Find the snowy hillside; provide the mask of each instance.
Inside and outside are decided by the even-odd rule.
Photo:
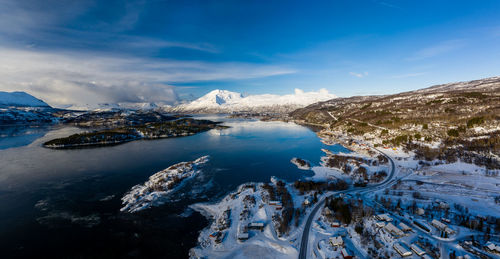
[[[26,93],[27,92],[4,92],[0,91],[0,107],[7,107],[11,106],[22,107],[50,107],[48,104],[41,100],[36,98],[31,95]]]
[[[182,104],[172,109],[175,112],[217,113],[238,112],[244,111],[259,112],[287,112],[316,102],[329,100],[337,97],[329,93],[326,89],[322,89],[317,92],[305,92],[296,88],[294,94],[284,95],[274,95],[270,94],[254,95],[250,95],[245,97],[240,93],[223,90],[215,90],[189,103]]]

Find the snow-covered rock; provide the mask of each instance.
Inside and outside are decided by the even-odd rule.
[[[294,158],[291,159],[291,163],[295,164],[299,169],[306,170],[310,170],[311,168],[311,166],[309,162],[299,158],[294,157]]]
[[[317,92],[305,92],[296,88],[294,94],[284,95],[278,95],[268,94],[244,96],[240,93],[223,90],[215,90],[189,103],[179,105],[170,110],[177,112],[214,113],[247,112],[287,112],[316,102],[329,100],[337,97],[329,93],[326,89],[322,89]]]
[[[122,199],[123,206],[120,211],[131,212],[136,212],[144,209],[163,204],[165,196],[166,196],[176,189],[184,182],[188,179],[193,177],[201,172],[197,167],[205,163],[209,160],[209,156],[203,156],[193,161],[187,162],[182,162],[171,166],[150,176],[148,181],[143,184],[135,185]]]
[[[41,100],[36,98],[33,96],[25,92],[6,92],[0,91],[0,107],[7,107],[11,106],[20,107],[50,107],[48,104]]]

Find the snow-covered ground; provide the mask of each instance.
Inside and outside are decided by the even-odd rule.
[[[190,258],[296,258],[298,254],[297,248],[292,244],[284,239],[278,238],[271,219],[273,214],[278,210],[277,205],[273,205],[265,196],[267,195],[266,191],[262,188],[262,184],[249,183],[240,186],[236,192],[228,194],[223,200],[215,204],[195,204],[190,207],[198,211],[206,216],[213,219],[212,224],[201,232],[198,239],[198,246],[192,249],[190,252]],[[255,223],[263,224],[262,230],[250,227],[250,224]],[[238,240],[244,235],[248,235],[246,240]]]
[[[356,169],[363,167],[370,179],[373,174],[382,171],[389,173],[391,164],[379,157],[380,151],[392,158],[395,162],[396,172],[393,180],[376,189],[370,188],[339,196],[356,201],[360,200],[374,213],[387,213],[392,219],[391,224],[402,229],[401,222],[412,228],[401,236],[397,236],[384,226],[388,224],[369,214],[363,217],[360,222],[335,226],[330,220],[326,220],[323,210],[320,216],[315,215],[310,233],[308,256],[320,258],[342,258],[341,251],[343,247],[350,254],[359,258],[382,257],[394,258],[400,256],[394,247],[403,247],[413,254],[408,258],[421,258],[409,247],[413,244],[421,247],[427,254],[447,256],[450,251],[455,251],[459,255],[472,255],[471,250],[467,250],[458,244],[471,235],[482,236],[483,232],[459,225],[458,219],[463,209],[470,218],[483,218],[489,216],[500,217],[500,210],[494,198],[500,196],[500,179],[498,170],[490,170],[471,164],[460,162],[446,164],[442,161],[429,161],[422,163],[414,158],[415,154],[398,148],[384,147],[374,149],[374,142],[361,139],[352,139],[332,133],[321,132],[322,142],[328,145],[340,143],[349,148],[352,152],[335,154],[326,149],[320,165],[311,167],[315,175],[305,180],[326,181],[341,179],[351,184],[360,179]],[[300,192],[287,182],[286,187],[291,195],[295,209],[302,209],[297,219],[294,215],[288,232],[279,237],[273,215],[280,215],[280,206],[266,199],[267,192],[261,184],[250,183],[240,186],[236,192],[228,194],[223,200],[215,204],[196,204],[191,206],[213,220],[210,226],[202,231],[198,239],[198,246],[192,249],[189,255],[193,258],[297,258],[300,247],[300,239],[304,230],[305,219],[308,217],[314,203],[312,197],[317,195],[319,200],[333,193]],[[444,231],[431,224],[432,220],[444,221],[452,233],[444,235]],[[328,163],[330,158],[335,158],[352,168],[348,172],[343,168],[335,168],[336,162]],[[333,247],[329,240],[335,236],[342,236],[343,243],[342,247]],[[263,223],[262,231],[250,228],[250,223]],[[417,221],[426,226],[431,231],[427,232],[415,225]],[[356,231],[356,224],[364,226],[361,234]],[[301,164],[293,159],[290,161],[300,168]],[[417,201],[415,210],[409,208]],[[485,249],[475,248],[482,254]],[[417,214],[417,209],[422,209],[422,214]],[[271,180],[272,184],[276,185],[276,180]]]

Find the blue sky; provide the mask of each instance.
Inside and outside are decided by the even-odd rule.
[[[267,93],[284,94],[292,93],[295,87],[311,92],[323,88],[339,96],[393,93],[426,87],[435,84],[474,79],[500,75],[500,1],[398,1],[390,0],[316,1],[312,4],[303,1],[54,1],[0,0],[0,90],[8,91],[19,90],[27,91],[42,98],[55,105],[98,102],[141,101],[165,101],[171,103],[200,96],[211,90],[219,88],[251,94]]]

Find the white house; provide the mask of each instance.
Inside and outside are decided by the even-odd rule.
[[[401,245],[399,243],[395,243],[393,246],[393,248],[403,257],[410,256],[413,254],[411,253],[413,252],[409,251]]]
[[[385,227],[386,230],[393,235],[393,236],[398,237],[404,236],[404,232],[400,229],[395,226],[391,223],[388,223]]]
[[[405,224],[406,223],[400,222],[398,226],[399,226],[399,227],[402,231],[407,232],[412,231],[412,228]]]
[[[393,220],[388,214],[378,214],[380,215],[376,215],[376,217],[378,220],[390,222]]]
[[[409,247],[412,248],[410,249],[414,251],[416,255],[421,256],[423,256],[425,253],[425,251],[421,248],[415,244],[413,244]]]
[[[344,245],[343,240],[341,236],[336,236],[334,237],[330,237],[329,240],[330,244],[334,247],[339,247]]]

